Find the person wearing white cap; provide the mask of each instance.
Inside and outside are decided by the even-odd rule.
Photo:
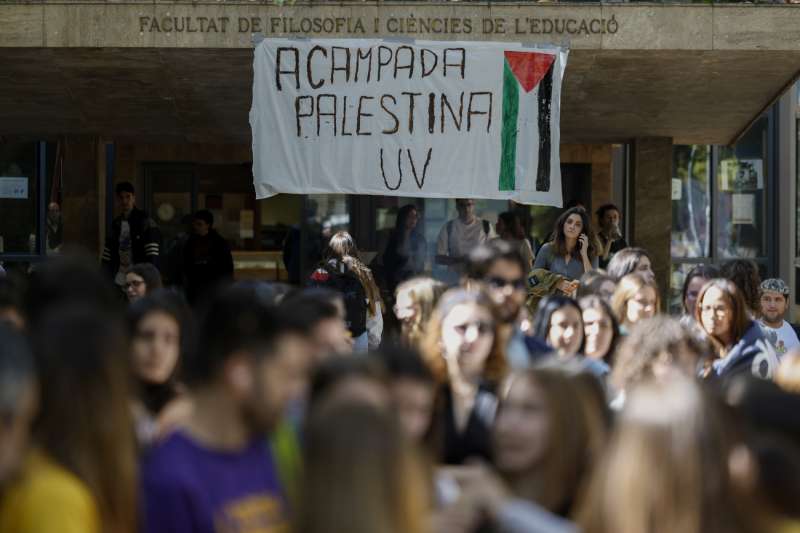
[[[782,279],[773,278],[764,280],[761,284],[761,295],[760,299],[761,315],[759,322],[766,337],[770,340],[779,356],[787,352],[800,347],[800,340],[794,328],[784,318],[788,305],[790,290],[786,283]]]

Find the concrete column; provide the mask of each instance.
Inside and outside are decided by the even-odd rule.
[[[653,267],[664,303],[669,293],[671,231],[672,219],[671,196],[672,158],[672,139],[667,137],[635,138],[632,147],[632,161],[630,185],[630,199],[629,214],[631,225],[630,244],[647,250],[652,259]]]

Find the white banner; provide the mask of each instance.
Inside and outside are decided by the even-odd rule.
[[[444,198],[512,199],[520,203],[562,206],[559,148],[560,98],[567,51],[552,47],[528,47],[514,43],[422,41],[404,43],[377,39],[265,39],[255,48],[253,98],[250,120],[253,138],[254,182],[257,199],[281,193],[342,193]]]

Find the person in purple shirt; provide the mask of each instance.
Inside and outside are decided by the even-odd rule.
[[[280,419],[289,398],[304,376],[311,349],[297,323],[262,304],[253,290],[232,287],[216,295],[203,318],[198,349],[183,365],[184,377],[190,388],[194,409],[186,425],[152,449],[143,463],[143,532],[149,533],[263,533],[288,531],[288,509],[265,437]]]

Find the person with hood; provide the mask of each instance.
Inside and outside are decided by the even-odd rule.
[[[230,247],[227,242],[213,227],[214,221],[213,214],[207,210],[199,210],[194,215],[192,224],[193,235],[189,237],[184,250],[184,268],[187,298],[192,305],[196,304],[205,293],[222,283],[233,279],[233,261]]]
[[[708,336],[713,346],[716,357],[702,372],[704,377],[711,379],[728,380],[734,376],[748,372],[761,379],[772,379],[779,363],[776,353],[757,323],[749,318],[744,298],[735,284],[727,279],[714,279],[705,285],[698,296],[695,312],[696,321]]]

